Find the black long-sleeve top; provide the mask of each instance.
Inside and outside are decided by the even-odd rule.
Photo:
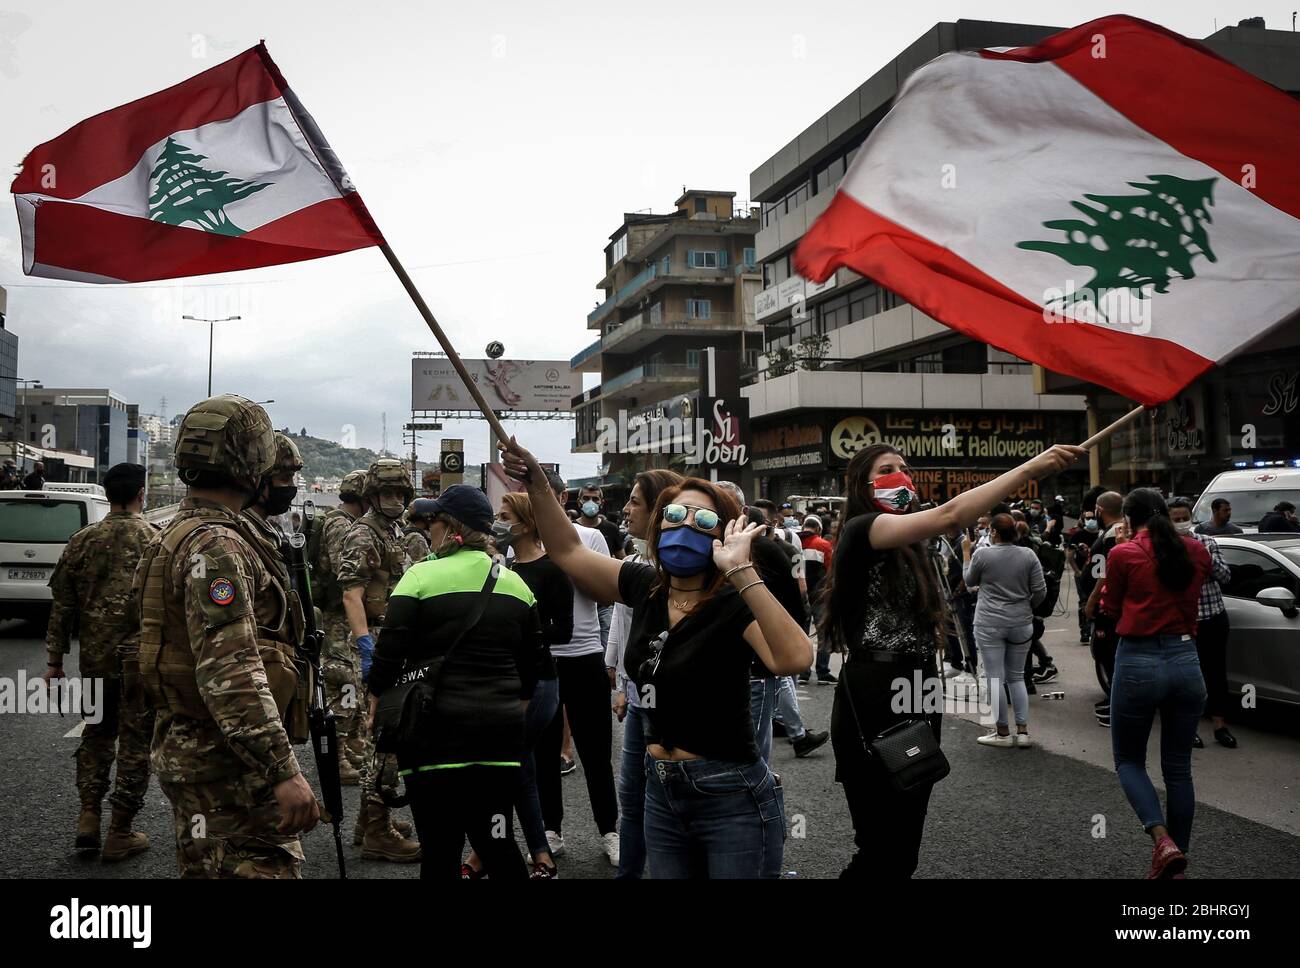
[[[571,642],[573,632],[573,615],[574,587],[570,579],[552,559],[545,555],[537,559],[527,562],[514,561],[512,568],[526,583],[535,596],[541,625],[543,642],[547,647],[549,672],[538,673],[541,679],[555,678],[554,662],[550,657],[549,646]]]

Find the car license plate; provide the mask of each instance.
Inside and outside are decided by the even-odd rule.
[[[8,580],[32,580],[43,581],[49,579],[49,574],[48,570],[41,568],[10,568],[8,571]]]

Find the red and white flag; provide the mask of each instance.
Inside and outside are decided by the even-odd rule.
[[[101,283],[145,281],[239,270],[317,258],[384,243],[382,236],[318,127],[288,86],[263,44],[171,88],[84,120],[60,136],[33,149],[13,184],[22,239],[25,271],[28,275]]]
[[[844,265],[879,282],[953,329],[1048,368],[1102,385],[1146,405],[1167,401],[1202,373],[1300,310],[1300,103],[1186,38],[1135,18],[1115,15],[1054,35],[1034,48],[944,54],[912,73],[890,111],[858,152],[830,205],[803,238],[795,256],[799,273],[818,283]]]

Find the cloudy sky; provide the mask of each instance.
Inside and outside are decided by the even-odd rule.
[[[154,92],[236,55],[262,39],[338,153],[376,219],[463,356],[480,356],[488,339],[502,340],[511,358],[567,358],[592,341],[584,317],[596,302],[604,245],[625,211],[668,211],[684,185],[748,193],[748,173],[936,22],[962,17],[1071,26],[1116,11],[1114,1],[864,4],[857,0],[751,0],[745,3],[477,2],[230,2],[197,5],[0,0],[0,153],[16,170],[27,150],[93,114]],[[384,412],[390,448],[401,449],[401,426],[410,416],[410,352],[438,348],[376,249],[259,271],[140,286],[89,286],[23,278],[13,205],[0,203],[0,284],[9,290],[9,327],[20,336],[19,376],[58,386],[108,386],[152,412],[165,396],[169,413],[182,412],[207,390],[207,328],[179,317],[243,316],[216,329],[214,389],[270,400],[273,422],[339,441],[354,427],[357,445],[379,447]],[[1273,28],[1290,29],[1294,3],[1135,2],[1124,9],[1196,38],[1258,14]],[[570,455],[571,421],[507,424],[570,478],[596,472],[594,455]],[[463,436],[469,463],[487,457],[486,424],[457,422],[423,437],[422,459],[434,454],[439,436]]]

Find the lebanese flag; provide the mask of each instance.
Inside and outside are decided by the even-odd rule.
[[[31,151],[13,185],[23,246],[24,270],[28,275],[97,283],[136,282],[232,271],[312,259],[384,243],[382,236],[332,150],[271,59],[264,43],[173,87],[90,118]]]
[[[820,283],[842,265],[873,279],[953,329],[1052,370],[1099,384],[1148,406],[1168,400],[1198,376],[1300,310],[1300,103],[1184,37],[1132,17],[1113,15],[1058,34],[1031,48],[944,54],[912,73],[891,109],[858,152],[830,205],[802,239],[794,258],[800,275]]]

